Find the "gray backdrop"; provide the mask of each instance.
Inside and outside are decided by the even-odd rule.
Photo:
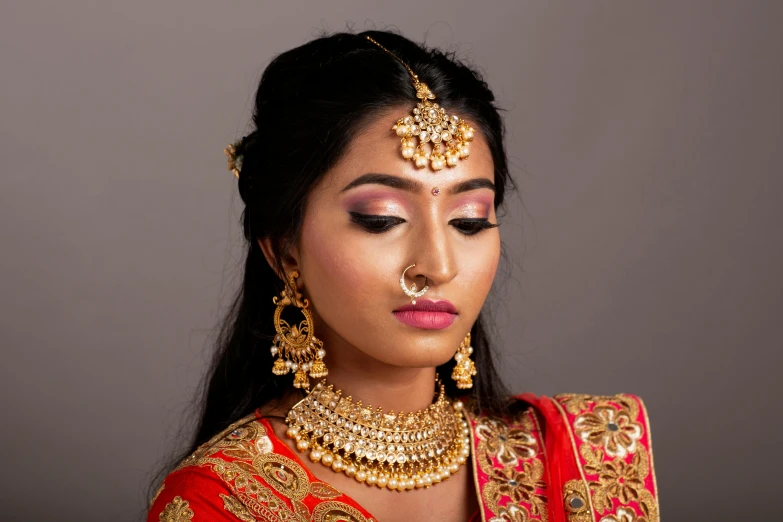
[[[5,521],[96,521],[137,519],[150,471],[171,448],[210,349],[211,330],[238,281],[240,257],[239,200],[233,175],[226,170],[221,148],[244,133],[258,76],[273,55],[309,40],[318,30],[396,26],[411,38],[458,49],[484,71],[507,112],[508,146],[523,202],[515,200],[500,232],[515,265],[498,318],[506,360],[505,373],[515,391],[641,394],[648,403],[664,521],[734,521],[751,514],[764,521],[779,517],[780,417],[782,322],[781,172],[783,136],[781,3],[769,1],[605,2],[397,2],[372,5],[359,1],[323,2],[3,2],[0,23],[1,94],[0,265],[2,275],[0,392],[1,424],[0,518]]]

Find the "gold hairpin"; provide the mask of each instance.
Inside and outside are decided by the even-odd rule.
[[[462,119],[454,115],[448,115],[444,108],[433,102],[435,96],[426,84],[420,81],[418,77],[406,63],[371,37],[366,35],[367,39],[394,57],[404,65],[412,77],[416,91],[416,97],[420,100],[412,110],[411,114],[398,120],[392,128],[401,139],[401,154],[406,159],[411,159],[418,169],[429,165],[433,171],[441,171],[444,166],[453,167],[457,165],[459,159],[465,159],[469,157],[470,152],[468,143],[473,140],[475,130]],[[427,150],[424,143],[432,142],[432,150]],[[443,143],[446,148],[445,152],[440,149]]]
[[[231,144],[224,148],[224,154],[228,157],[227,166],[228,170],[234,173],[235,176],[238,180],[239,176],[241,167],[242,159],[241,155],[237,154],[237,144],[240,142],[236,142]]]

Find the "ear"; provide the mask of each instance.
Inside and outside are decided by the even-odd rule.
[[[271,239],[267,237],[265,238],[257,238],[258,243],[264,255],[267,262],[272,269],[282,281],[286,281],[286,274],[292,270],[299,269],[298,256],[298,251],[294,246],[294,251],[283,254],[282,262],[285,272],[285,274],[279,274],[275,256],[273,252]]]

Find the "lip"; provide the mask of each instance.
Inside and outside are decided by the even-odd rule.
[[[447,327],[453,323],[457,316],[457,311],[455,306],[450,302],[446,300],[435,301],[427,299],[418,299],[416,305],[405,305],[394,310],[393,315],[401,322],[417,328],[426,329],[442,329]]]

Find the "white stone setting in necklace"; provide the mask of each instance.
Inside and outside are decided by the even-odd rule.
[[[439,394],[434,403],[424,410],[413,413],[386,413],[352,400],[321,380],[310,393],[290,410],[286,418],[288,428],[286,435],[296,441],[296,448],[303,453],[309,450],[309,458],[368,485],[398,491],[431,486],[446,479],[457,471],[470,455],[470,441],[468,424],[464,417],[461,401],[450,402],[445,396],[443,384],[439,383]]]

